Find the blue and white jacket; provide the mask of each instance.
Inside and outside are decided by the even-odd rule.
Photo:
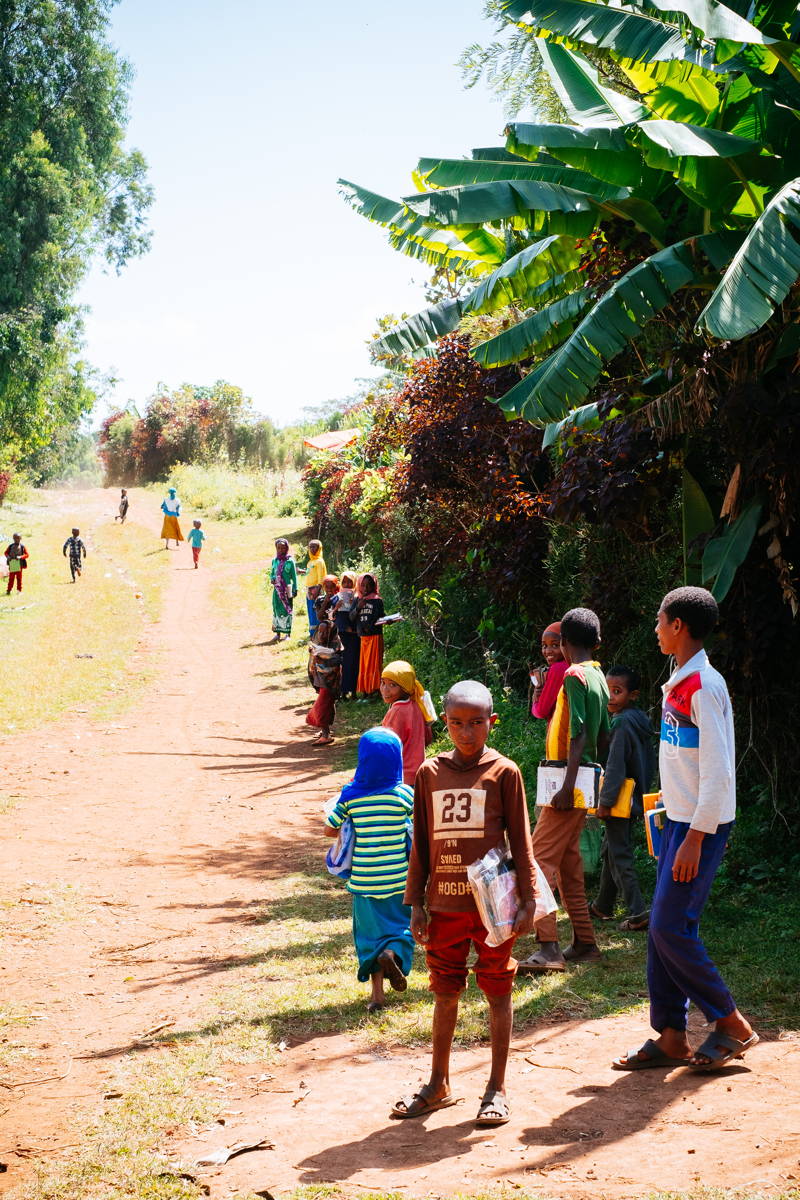
[[[663,688],[663,702],[659,758],[660,783],[667,817],[704,833],[715,833],[719,825],[734,821],[736,809],[734,729],[730,699],[724,678],[711,666],[706,651],[702,650],[681,667],[676,669]]]

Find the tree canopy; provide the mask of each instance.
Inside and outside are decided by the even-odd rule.
[[[6,458],[20,460],[48,442],[55,427],[75,421],[94,401],[85,366],[79,362],[80,323],[74,293],[93,256],[100,253],[118,271],[130,257],[146,251],[149,241],[145,218],[152,198],[141,153],[124,149],[130,69],[108,42],[109,15],[113,0],[0,0],[0,426]]]
[[[504,146],[477,149],[464,159],[422,159],[413,175],[418,190],[397,203],[342,180],[343,195],[356,210],[387,229],[393,247],[437,266],[454,265],[471,279],[471,289],[401,321],[375,343],[377,354],[432,354],[437,339],[482,314],[503,315],[499,330],[473,346],[473,355],[484,368],[517,364],[515,385],[496,400],[505,413],[545,427],[545,446],[557,446],[574,434],[635,413],[668,431],[700,429],[723,397],[770,374],[777,392],[785,391],[796,370],[800,231],[800,177],[796,176],[800,101],[800,23],[794,3],[755,3],[743,14],[714,0],[611,6],[596,0],[501,0],[494,8],[534,47],[567,118],[563,121],[509,122]],[[794,523],[785,501],[789,484],[744,458],[744,468],[731,475],[723,526],[709,543],[697,570],[721,598],[732,582],[731,565],[744,559],[763,516],[788,539]],[[684,522],[699,537],[715,531],[711,506],[705,502],[705,528]],[[697,487],[727,490],[711,468]],[[798,597],[784,570],[783,593],[794,607]]]

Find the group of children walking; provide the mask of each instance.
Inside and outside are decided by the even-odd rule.
[[[657,1036],[613,1059],[613,1069],[628,1070],[678,1066],[715,1071],[757,1044],[758,1038],[726,988],[699,935],[699,922],[735,818],[735,774],[732,712],[725,682],[710,664],[703,645],[719,619],[715,600],[705,589],[686,587],[669,592],[658,610],[656,632],[661,652],[674,658],[675,668],[664,686],[659,761],[664,821],[654,899],[648,912],[635,871],[630,829],[651,779],[649,720],[637,706],[641,683],[632,668],[617,665],[604,672],[596,658],[601,626],[592,610],[575,608],[543,632],[542,649],[546,667],[534,675],[533,715],[547,721],[545,772],[556,772],[555,788],[537,790],[537,819],[531,836],[523,779],[516,764],[486,746],[495,717],[491,693],[471,679],[455,684],[444,697],[443,718],[453,749],[426,759],[418,736],[401,738],[423,692],[408,663],[383,668],[381,691],[392,718],[360,739],[355,779],[343,789],[325,822],[325,833],[334,838],[350,820],[355,841],[348,888],[353,898],[353,928],[359,979],[371,982],[369,1012],[384,1007],[384,982],[397,991],[406,990],[414,941],[424,948],[434,1002],[432,1069],[427,1084],[393,1104],[391,1115],[398,1119],[414,1118],[456,1103],[450,1080],[450,1052],[471,949],[476,979],[489,1005],[491,1066],[475,1120],[478,1126],[504,1125],[511,1117],[504,1079],[512,1025],[512,991],[516,973],[546,974],[600,958],[593,922],[611,920],[619,896],[626,904],[625,930],[647,930],[650,1019]],[[479,917],[466,869],[498,845],[509,847],[516,876],[518,907],[510,938],[494,946]],[[587,813],[586,779],[594,779],[598,760],[605,760],[605,776],[595,804],[606,831],[599,891],[590,905],[586,897],[580,839]],[[560,948],[554,911],[537,912],[537,868],[562,900],[573,930],[570,945]],[[713,1028],[701,1045],[693,1050],[686,1033],[689,1002],[693,1002]],[[514,956],[515,941],[533,931],[537,948],[519,963]]]
[[[161,536],[165,542],[165,548],[169,548],[169,541],[174,539],[176,549],[180,542],[186,540],[192,550],[194,569],[198,569],[201,551],[206,537],[199,519],[193,520],[191,529],[185,540],[180,525],[181,503],[174,487],[170,487],[160,507],[163,514]],[[21,593],[24,573],[28,566],[29,554],[19,533],[15,533],[4,553],[8,575],[6,594],[10,594],[14,587]],[[88,550],[78,527],[73,527],[62,548],[63,557],[68,558],[72,584],[81,577]],[[129,508],[127,489],[122,488],[117,513],[114,518],[115,522],[125,523]]]
[[[307,612],[309,625],[309,680],[318,695],[306,722],[318,731],[314,746],[327,746],[333,743],[332,729],[338,700],[355,700],[359,692],[364,700],[376,697],[382,689],[385,610],[376,574],[345,572],[340,577],[327,571],[321,541],[309,541],[307,567],[297,567],[287,539],[277,538],[270,573],[272,588],[272,645],[291,635],[300,575],[305,575]],[[413,737],[419,736],[415,724]]]

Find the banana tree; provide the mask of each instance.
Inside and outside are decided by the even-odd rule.
[[[504,0],[505,15],[533,37],[566,115],[564,123],[511,123],[503,147],[476,150],[465,160],[422,158],[413,177],[418,191],[399,202],[373,203],[372,194],[343,182],[346,198],[363,214],[388,228],[392,244],[403,252],[461,266],[476,283],[466,296],[410,318],[384,335],[386,351],[423,352],[470,313],[489,312],[512,304],[520,322],[472,350],[482,366],[519,363],[520,381],[498,402],[506,413],[548,428],[546,442],[556,444],[562,432],[601,420],[594,396],[615,386],[614,363],[630,377],[633,346],[644,377],[663,376],[665,393],[675,380],[663,367],[665,337],[694,348],[696,356],[716,354],[715,346],[758,335],[773,357],[797,314],[795,307],[800,266],[800,177],[796,176],[800,138],[800,15],[789,0],[754,0],[746,17],[714,0],[659,0],[616,6],[597,0]],[[652,387],[627,390],[624,412],[658,398]]]

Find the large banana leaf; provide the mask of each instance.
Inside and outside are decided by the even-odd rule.
[[[592,402],[569,413],[567,417],[558,422],[554,422],[546,425],[542,445],[545,450],[556,444],[564,434],[576,431],[586,431],[598,428],[601,423],[597,402]],[[608,419],[622,414],[615,409],[606,415]]]
[[[593,202],[586,194],[563,185],[534,180],[498,180],[491,182],[438,190],[404,198],[404,204],[422,218],[448,226],[476,224],[526,217],[532,212],[574,214],[594,214]]]
[[[401,356],[411,354],[432,344],[439,338],[453,331],[457,326],[463,314],[463,304],[459,298],[448,298],[400,322],[372,344],[373,348],[380,352]]]
[[[696,49],[687,41],[679,24],[662,20],[630,5],[623,7],[598,3],[593,0],[506,0],[502,7],[512,20],[521,21],[528,15],[532,26],[539,32],[549,32],[569,40],[609,50],[627,60],[646,62],[684,60],[701,64],[712,61],[707,48],[705,53]]]
[[[659,118],[701,125],[709,124],[719,107],[720,94],[711,73],[684,61],[654,64],[623,62],[619,64],[624,74],[643,97],[652,115]],[[745,129],[731,129],[727,121],[728,131],[750,137]],[[731,112],[732,104],[729,93],[726,98],[726,116]],[[754,89],[747,83],[750,92]]]
[[[511,122],[506,129],[508,149],[521,157],[536,160],[543,149],[563,162],[607,182],[639,189],[649,170],[645,165],[640,151],[629,145],[622,131],[604,126],[580,129],[568,124],[534,124]],[[655,173],[648,173],[655,179]]]
[[[414,257],[423,258],[433,265],[456,267],[469,270],[471,266],[490,269],[505,259],[504,242],[483,228],[449,229],[426,220],[403,203],[395,201],[345,180],[339,179],[340,194],[353,209],[371,221],[388,229],[395,248]]]
[[[760,151],[762,147],[755,141],[711,128],[676,121],[660,119],[651,119],[638,123],[638,129],[647,139],[664,152],[668,160],[685,157],[729,158]],[[669,163],[665,161],[656,163],[669,169]]]
[[[694,279],[698,270],[694,257],[692,241],[688,239],[658,252],[635,267],[613,285],[597,302],[566,342],[501,399],[504,412],[513,411],[538,425],[559,421],[584,400],[601,375],[605,365],[641,334],[647,322],[670,302],[674,293]]]
[[[574,326],[575,320],[592,298],[587,287],[559,299],[496,336],[474,347],[471,353],[477,362],[485,368],[496,367],[524,359],[560,344]]]
[[[800,177],[788,183],[772,200],[753,226],[699,318],[698,326],[715,337],[725,340],[736,340],[761,328],[772,315],[776,305],[783,301],[800,274]]]
[[[536,44],[544,67],[568,117],[581,127],[604,125],[617,128],[646,118],[650,114],[641,104],[601,83],[598,72],[584,56],[561,45],[538,37]]]
[[[490,312],[514,302],[526,301],[533,289],[555,276],[561,276],[574,271],[580,262],[581,252],[570,239],[552,235],[536,242],[514,255],[484,279],[462,302],[464,312]]]
[[[588,173],[559,163],[526,162],[517,158],[506,161],[425,158],[420,160],[417,171],[429,186],[447,188],[503,180],[530,180],[561,184],[601,199],[621,200],[630,196],[630,189],[611,185],[595,178]]]
[[[564,290],[575,285],[575,269],[581,255],[572,242],[557,236],[550,236],[527,247],[494,271],[465,298],[445,300],[402,321],[373,344],[382,354],[407,355],[426,347],[456,328],[462,316],[468,312],[490,312],[524,298],[531,299],[544,284],[543,290],[555,290],[560,280]]]
[[[764,45],[771,43],[774,39],[765,37],[760,29],[728,7],[713,0],[647,0],[647,6],[669,14],[680,13],[687,17],[690,23],[709,40],[721,40],[746,44]]]
[[[711,591],[717,601],[721,602],[726,596],[735,577],[736,572],[747,556],[759,526],[762,508],[762,501],[756,497],[742,512],[738,518],[727,526],[723,534],[707,542],[702,559],[702,582],[711,583]]]

